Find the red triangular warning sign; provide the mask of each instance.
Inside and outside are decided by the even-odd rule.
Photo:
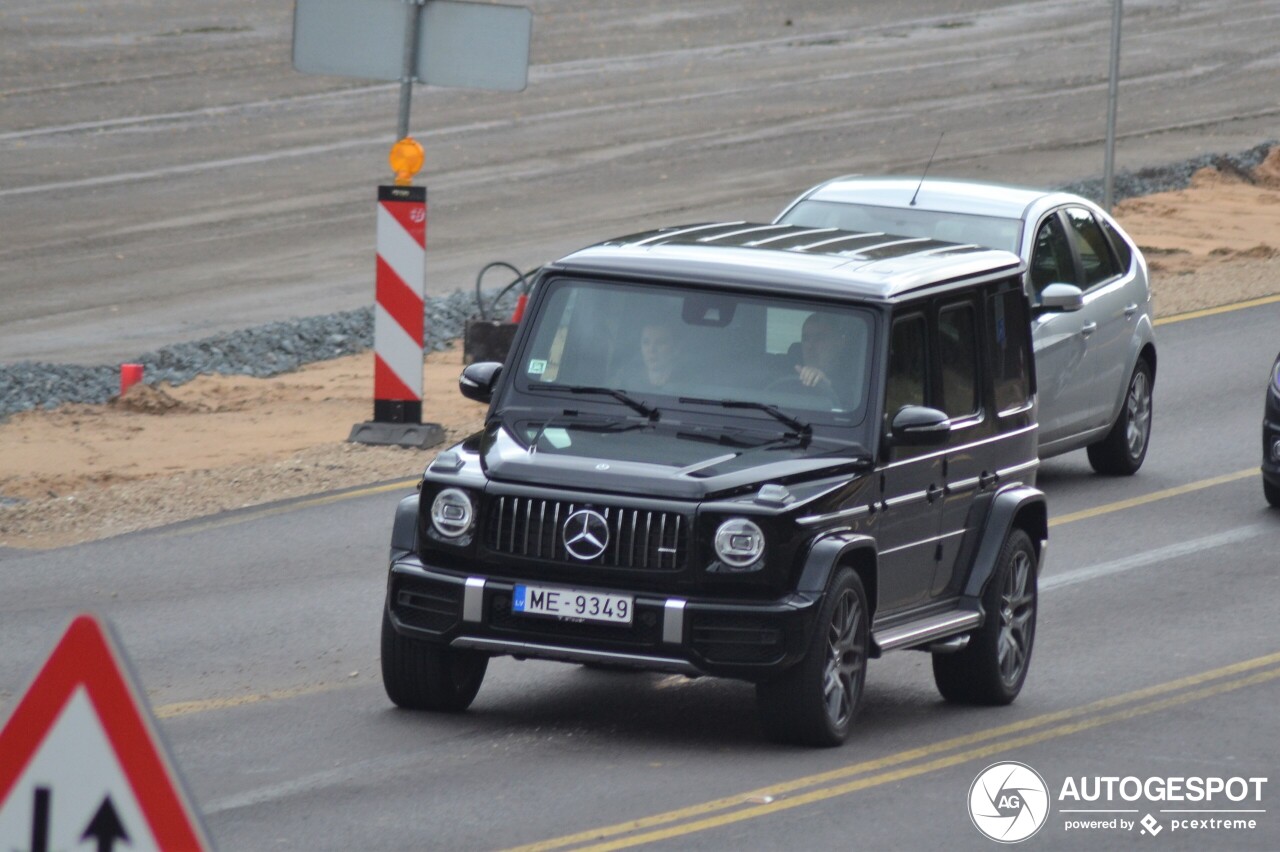
[[[168,757],[145,700],[129,673],[126,659],[106,625],[90,615],[77,615],[0,732],[0,847],[40,850],[67,847],[96,839],[99,848],[111,848],[117,839],[130,849],[205,850],[212,847]]]

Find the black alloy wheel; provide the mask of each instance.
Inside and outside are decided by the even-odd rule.
[[[1009,534],[1001,550],[997,567],[984,592],[982,601],[986,616],[983,625],[971,634],[968,646],[957,652],[933,653],[933,668],[936,685],[945,699],[953,703],[985,705],[1002,705],[1011,703],[1018,695],[1026,678],[1033,648],[1038,604],[1035,550],[1028,535],[1023,530],[1015,528]]]
[[[838,572],[823,600],[816,629],[805,658],[778,678],[757,684],[757,702],[764,730],[770,738],[780,742],[825,747],[837,746],[844,742],[862,705],[869,643],[869,614],[862,582],[852,569],[844,568]]]

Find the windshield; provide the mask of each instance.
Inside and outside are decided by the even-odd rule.
[[[620,407],[642,399],[665,419],[676,409],[714,414],[760,411],[758,417],[783,430],[797,428],[767,411],[771,406],[804,423],[860,424],[866,410],[875,324],[874,313],[863,309],[795,300],[654,285],[641,286],[554,278],[533,320],[536,324],[517,364],[517,388],[609,404],[607,388],[622,392],[632,402],[614,397]]]
[[[1018,252],[1021,229],[1021,220],[909,208],[899,208],[826,201],[806,200],[800,202],[779,219],[779,223],[821,228],[833,228],[861,232],[880,232],[907,237],[926,238]]]

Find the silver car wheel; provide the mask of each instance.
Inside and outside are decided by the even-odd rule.
[[[1000,626],[997,655],[1000,675],[1005,684],[1010,686],[1018,682],[1026,663],[1030,644],[1029,624],[1034,614],[1035,594],[1029,590],[1032,567],[1031,557],[1024,551],[1017,551],[1014,557],[1002,589],[999,612]]]
[[[1142,456],[1148,440],[1151,422],[1152,403],[1146,375],[1139,371],[1134,374],[1126,400],[1127,415],[1126,440],[1130,457],[1136,459]]]

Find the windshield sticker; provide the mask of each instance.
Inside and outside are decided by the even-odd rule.
[[[532,359],[529,364],[527,371],[528,375],[541,375],[545,373],[547,368],[547,361],[539,359]]]
[[[572,442],[568,433],[565,429],[556,427],[544,429],[543,436],[547,442],[557,449],[564,449],[570,446]]]

